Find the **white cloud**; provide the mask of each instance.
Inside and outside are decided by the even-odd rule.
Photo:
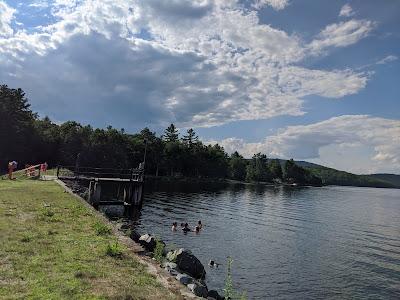
[[[257,143],[246,143],[242,139],[230,138],[220,141],[220,143],[228,152],[238,151],[242,153],[247,157],[251,157],[255,153],[260,152],[265,153],[271,157],[303,159],[319,159],[323,161],[327,158],[320,155],[328,148],[337,147],[342,148],[344,154],[340,159],[349,163],[347,166],[342,167],[350,171],[356,171],[361,173],[375,171],[383,171],[400,172],[400,121],[374,117],[366,115],[343,115],[320,122],[308,125],[289,126],[289,127],[279,130],[277,134],[266,138],[263,142]],[[367,157],[345,156],[352,152],[349,149],[358,147],[371,150],[371,155]]]
[[[355,13],[349,4],[345,4],[341,9],[339,15],[339,16],[344,17],[350,17],[354,15]]]
[[[257,9],[260,9],[266,6],[270,6],[276,10],[281,10],[285,8],[285,7],[289,5],[289,1],[287,0],[255,0],[253,4],[253,7]]]
[[[371,31],[376,27],[376,23],[372,21],[366,20],[351,20],[344,22],[336,23],[329,25],[319,33],[315,40],[313,40],[309,46],[309,49],[313,52],[318,54],[330,48],[339,47],[343,47],[351,45],[356,43],[360,40],[368,36]]]
[[[282,115],[304,115],[302,98],[311,95],[317,95],[329,98],[337,98],[356,93],[365,87],[368,79],[367,74],[350,70],[314,70],[298,66],[309,53],[309,49],[299,37],[265,24],[261,24],[256,11],[245,9],[234,0],[148,0],[144,1],[128,0],[57,0],[52,5],[52,13],[58,18],[55,23],[38,28],[36,32],[31,33],[21,30],[6,38],[0,38],[0,80],[26,89],[34,106],[44,114],[56,114],[58,119],[75,117],[60,105],[55,105],[55,100],[69,102],[72,108],[87,102],[106,109],[112,102],[140,112],[140,106],[149,114],[146,125],[174,122],[181,126],[210,126],[238,120],[264,119]],[[310,46],[315,51],[353,43],[369,32],[359,27],[371,27],[371,21],[353,21],[360,25],[345,23],[328,26]],[[83,110],[79,115],[85,120],[103,120],[113,117],[109,112],[106,118],[89,110]],[[287,5],[288,1],[263,1],[277,8]],[[115,58],[102,49],[92,48],[97,43],[114,54]],[[57,92],[70,98],[57,97],[52,87],[57,87]],[[116,108],[114,119],[121,119]],[[119,62],[120,68],[115,68],[114,60]],[[112,75],[111,70],[117,74],[111,78],[103,74]]]
[[[0,1],[0,38],[3,37],[8,37],[12,35],[13,34],[13,30],[11,26],[11,22],[13,19],[16,12],[16,10],[7,5],[4,1]]]
[[[398,58],[397,56],[393,55],[389,55],[384,58],[378,61],[376,64],[386,64],[390,62],[396,61]]]

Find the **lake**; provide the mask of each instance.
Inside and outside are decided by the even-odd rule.
[[[249,299],[340,299],[344,298],[383,299],[400,299],[400,190],[348,187],[308,187],[304,188],[233,185],[221,188],[185,185],[147,186],[144,205],[137,225],[141,232],[149,232],[162,238],[167,244],[190,249],[206,267],[206,282],[209,288],[222,291],[226,274],[227,256],[233,257],[232,271],[235,287],[241,291],[246,291]],[[198,219],[205,225],[200,234],[176,232],[171,231],[172,221],[187,222],[194,227]],[[223,265],[213,270],[207,266],[210,258]]]

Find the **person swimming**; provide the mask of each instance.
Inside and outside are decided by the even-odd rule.
[[[200,230],[201,229],[202,229],[203,226],[201,220],[198,220],[197,228],[198,226]]]
[[[178,223],[177,222],[173,222],[171,230],[173,231],[177,231],[177,227]]]
[[[186,233],[191,231],[191,230],[188,225],[188,223],[185,223],[183,228],[182,229],[183,232]]]
[[[218,263],[213,260],[210,260],[209,263],[209,267],[213,268],[215,268],[213,267],[218,268],[219,265],[222,265]]]

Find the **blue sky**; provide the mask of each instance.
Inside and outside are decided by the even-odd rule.
[[[20,1],[0,0],[0,82],[26,91],[34,110],[59,122],[71,119],[101,127],[109,125],[134,132],[146,126],[160,133],[172,121],[183,131],[192,126],[206,142],[219,142],[229,152],[237,150],[249,158],[254,152],[262,152],[271,157],[302,159],[357,173],[389,172],[400,173],[400,88],[398,81],[400,70],[400,2],[388,0],[329,1],[293,0],[93,0],[42,0]]]

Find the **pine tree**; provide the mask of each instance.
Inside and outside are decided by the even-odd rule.
[[[175,125],[171,123],[169,127],[164,131],[163,139],[167,142],[177,142],[179,137],[179,135],[178,131],[175,126]]]
[[[191,127],[188,131],[187,129],[187,133],[182,139],[183,143],[187,146],[192,147],[194,143],[195,144],[199,142],[198,137],[195,132]]]

